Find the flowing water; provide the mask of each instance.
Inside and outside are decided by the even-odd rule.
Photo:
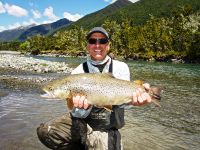
[[[165,90],[161,103],[162,107],[159,108],[152,104],[141,107],[134,107],[126,111],[125,120],[126,118],[126,125],[121,130],[125,150],[196,150],[200,148],[200,69],[200,65],[190,64],[182,64],[160,63],[133,61],[127,61],[131,71],[131,79],[141,79],[152,84],[164,86]],[[9,77],[6,79],[4,78],[0,79],[0,146],[0,150],[47,150],[47,148],[41,144],[36,135],[36,129],[39,124],[61,115],[67,111],[64,101],[48,101],[40,98],[41,91],[40,89],[41,83],[36,84],[30,81],[18,80],[16,82],[15,78],[45,78],[56,78],[64,74],[39,74],[27,72],[18,72],[10,70],[4,70],[0,69],[0,77]],[[74,67],[84,60],[83,59],[71,58],[62,58],[40,57],[38,59],[45,59],[53,61],[65,61]]]

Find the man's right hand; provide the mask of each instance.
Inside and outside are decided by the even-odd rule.
[[[74,107],[85,109],[88,109],[90,105],[89,105],[85,96],[75,95],[77,96],[73,96],[73,101]]]

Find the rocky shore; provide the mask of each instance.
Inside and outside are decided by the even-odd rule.
[[[12,53],[8,52],[5,53],[1,52],[0,55],[0,91],[3,89],[11,90],[12,89],[19,90],[23,90],[23,91],[31,89],[40,89],[40,86],[51,80],[61,77],[68,74],[72,71],[72,68],[71,68],[67,66],[69,65],[64,62],[55,62],[44,60],[34,58],[30,56],[23,55],[18,53],[10,52]]]
[[[1,54],[0,52],[0,67],[3,68],[10,68],[19,70],[30,71],[40,73],[67,73],[71,72],[72,68],[68,67],[68,65],[64,62],[53,62],[45,60],[37,59],[36,59],[32,57],[26,57],[25,55],[17,54],[13,54],[7,53]]]

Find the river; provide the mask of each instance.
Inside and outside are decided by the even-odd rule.
[[[153,62],[133,61],[126,61],[130,68],[131,74],[131,79],[141,79],[151,84],[164,86],[165,90],[163,94],[163,98],[161,102],[161,107],[159,108],[152,104],[141,107],[134,107],[127,110],[125,115],[126,125],[121,130],[124,146],[124,150],[197,150],[200,146],[200,65],[196,64],[178,64]],[[8,93],[8,95],[0,98],[0,150],[47,150],[47,148],[41,144],[36,135],[36,129],[39,124],[61,115],[67,111],[64,101],[59,101],[45,100],[40,97],[41,92],[40,88],[41,84],[37,84],[30,82],[16,81],[10,79],[6,80],[0,80],[0,92]],[[22,77],[26,78],[33,77],[48,78],[46,77],[56,78],[64,74],[54,74],[50,73],[46,74],[41,74],[26,72],[18,72],[10,70],[0,70],[0,76],[17,77]],[[54,61],[64,61],[68,63],[73,67],[77,66],[84,59],[70,58],[38,57],[36,58]]]

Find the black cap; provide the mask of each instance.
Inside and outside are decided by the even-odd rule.
[[[104,34],[109,40],[109,35],[105,29],[101,27],[95,27],[89,31],[86,37],[88,40],[92,34],[98,32],[96,33],[100,33]]]

